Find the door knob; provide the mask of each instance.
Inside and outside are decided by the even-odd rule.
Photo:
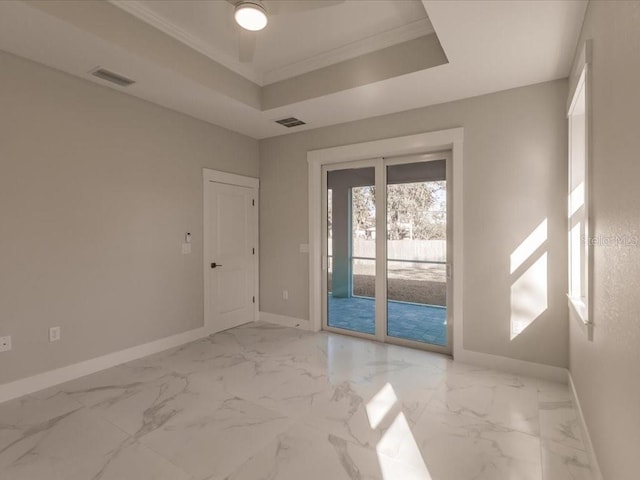
[[[215,263],[211,263],[211,267],[212,269],[217,267],[221,267],[224,265],[218,264],[214,262]]]

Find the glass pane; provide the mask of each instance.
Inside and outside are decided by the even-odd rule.
[[[327,173],[328,225],[327,237],[328,249],[328,277],[327,322],[329,326],[369,334],[375,334],[375,190],[373,186],[375,179],[374,167],[331,171]]]
[[[445,346],[447,345],[446,275],[447,243],[447,214],[446,167],[445,160],[391,166],[387,167],[387,333],[393,337]]]

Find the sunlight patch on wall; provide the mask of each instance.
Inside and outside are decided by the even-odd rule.
[[[511,286],[511,341],[519,335],[537,319],[548,307],[548,303],[547,292],[548,288],[547,281],[547,254],[546,252],[524,272]]]
[[[544,219],[533,231],[514,251],[510,257],[510,273],[512,274],[530,258],[535,252],[547,239],[548,232],[547,219]]]
[[[548,238],[548,222],[546,217],[522,242],[513,252],[510,257],[510,270],[513,280],[511,286],[510,305],[511,309],[510,322],[510,339],[514,339],[533,323],[548,307],[548,260],[546,251],[538,253],[545,244]]]

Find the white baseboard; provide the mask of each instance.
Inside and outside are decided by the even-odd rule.
[[[194,341],[207,335],[205,327],[199,328],[126,349],[77,363],[11,382],[0,385],[0,403],[60,384],[115,366]]]
[[[511,373],[539,378],[554,382],[567,384],[567,369],[561,367],[557,367],[500,356],[467,350],[462,350],[455,353],[454,358],[457,361],[494,369]],[[288,327],[300,328],[306,330],[313,330],[311,323],[307,320],[265,312],[259,312],[259,320],[266,322]]]
[[[592,470],[594,480],[603,480],[603,478],[591,439],[585,420],[576,389],[570,371],[568,373],[568,378],[571,394],[572,392],[573,401],[579,415],[582,437],[589,459]]]
[[[567,369],[564,368],[547,365],[479,352],[467,350],[458,350],[454,352],[454,360],[462,363],[466,363],[480,366],[515,374],[534,377],[554,382],[567,384]]]
[[[259,312],[259,320],[265,322],[288,327],[299,328],[305,330],[311,330],[311,323],[307,320],[281,315],[265,312]]]
[[[551,366],[547,365],[478,352],[467,350],[457,349],[454,353],[454,360],[506,372],[539,378],[554,382],[567,384],[567,369],[560,367]],[[311,323],[307,320],[265,312],[259,312],[259,319],[262,321],[279,325],[313,331]]]

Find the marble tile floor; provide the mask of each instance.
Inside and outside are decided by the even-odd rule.
[[[587,480],[592,476],[580,433],[578,421],[567,386],[456,363],[444,356],[333,334],[308,332],[256,322],[0,405],[0,477],[4,480],[342,480],[472,480]]]

